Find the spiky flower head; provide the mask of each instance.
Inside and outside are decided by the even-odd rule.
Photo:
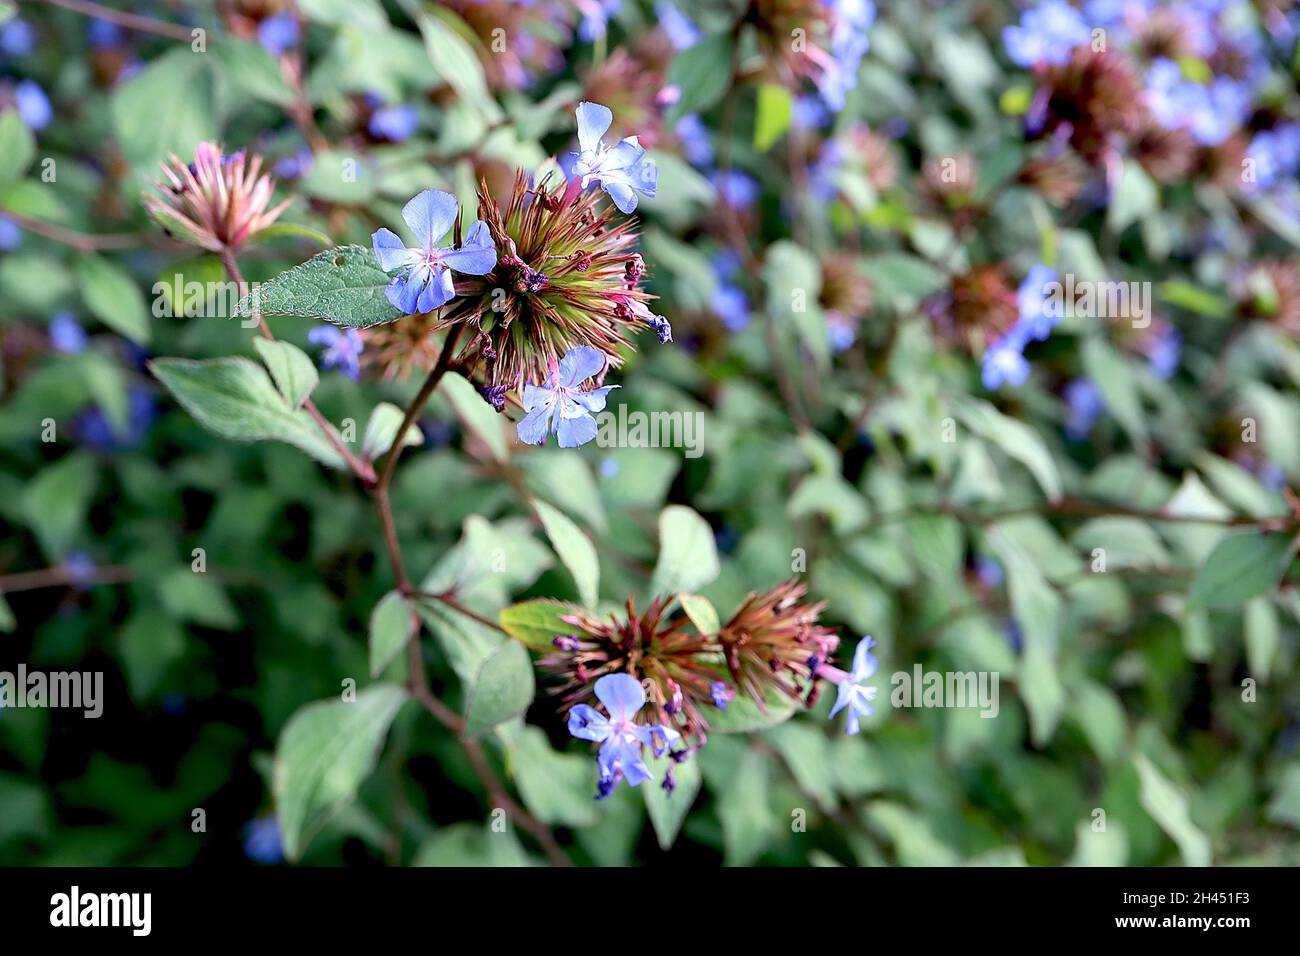
[[[684,615],[669,616],[665,614],[671,598],[662,597],[654,599],[641,615],[630,598],[623,612],[605,620],[580,609],[561,618],[574,632],[554,638],[552,651],[540,660],[540,668],[562,680],[556,690],[566,711],[579,704],[594,704],[594,682],[603,675],[628,673],[648,688],[647,722],[676,728],[691,744],[702,744],[708,725],[706,708],[715,706],[714,685],[725,673],[717,644],[710,635],[695,633]]]
[[[835,632],[818,622],[825,603],[802,604],[808,586],[789,580],[764,594],[751,593],[732,617],[719,631],[717,639],[728,672],[737,690],[749,695],[764,711],[773,695],[782,695],[796,702],[811,701],[818,668],[827,662],[838,646],[839,639]]]
[[[986,345],[1001,338],[1012,329],[1019,317],[1017,294],[1003,265],[996,263],[976,266],[952,276],[948,291],[934,297],[926,303],[926,310],[934,320],[940,337],[954,344],[964,344],[975,354],[980,354]]]
[[[1048,134],[1067,129],[1071,145],[1091,165],[1099,164],[1109,152],[1122,147],[1137,131],[1143,118],[1141,86],[1132,65],[1125,56],[1116,52],[1095,52],[1087,47],[1078,47],[1066,64],[1049,67],[1046,74],[1047,105],[1045,130]]]
[[[430,371],[434,366],[442,344],[434,334],[439,325],[436,313],[416,313],[403,316],[396,321],[371,327],[361,332],[365,348],[362,359],[363,365],[375,369],[383,379],[405,379],[415,370]]]
[[[651,326],[654,317],[645,304],[654,297],[640,289],[646,264],[632,248],[637,236],[633,221],[619,213],[598,190],[582,191],[576,183],[552,182],[549,176],[533,186],[521,172],[505,205],[494,199],[484,183],[480,186],[478,215],[487,225],[499,253],[494,268],[484,275],[457,277],[456,296],[443,310],[443,326],[465,322],[474,332],[462,359],[482,358],[488,387],[522,388],[525,382],[543,382],[571,348],[588,345],[603,352],[612,368],[623,364],[622,348],[631,348],[631,336]]]
[[[158,193],[145,195],[146,211],[167,231],[212,252],[235,251],[276,220],[291,200],[269,208],[275,182],[269,173],[263,173],[261,156],[241,150],[227,157],[216,143],[204,142],[196,148],[194,161],[187,164],[174,155],[161,167],[166,180],[157,182]]]

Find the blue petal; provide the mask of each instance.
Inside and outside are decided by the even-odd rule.
[[[578,704],[571,709],[568,720],[568,730],[572,736],[596,742],[604,741],[610,735],[610,728],[609,721],[590,706],[585,704]]]
[[[495,246],[486,223],[477,219],[469,228],[460,249],[443,253],[443,263],[459,272],[474,275],[484,275],[495,266],[497,257]]]
[[[381,269],[388,273],[412,264],[413,258],[413,252],[405,247],[404,243],[397,235],[387,228],[381,228],[372,235],[373,248]]]
[[[858,683],[871,677],[877,670],[877,661],[870,649],[874,646],[874,641],[869,635],[860,640],[855,650],[852,668],[852,682]]]
[[[327,346],[333,346],[342,335],[341,331],[337,328],[331,325],[317,326],[308,332],[308,341],[313,344]]]
[[[440,307],[455,296],[454,286],[450,269],[438,268],[433,271],[433,277],[419,297],[419,312],[430,312]]]
[[[576,109],[577,125],[577,132],[580,148],[585,151],[594,150],[599,146],[601,139],[612,123],[612,112],[606,107],[592,102],[581,102]]]
[[[573,448],[582,446],[595,438],[598,432],[598,426],[594,418],[584,412],[579,416],[561,416],[556,429],[559,447],[564,448]]]
[[[598,765],[602,779],[611,779],[621,773],[630,786],[634,787],[645,781],[653,778],[641,755],[640,745],[635,739],[629,740],[620,735],[611,736],[601,747],[598,756]]]
[[[574,388],[583,381],[599,373],[605,367],[605,354],[592,346],[579,346],[568,351],[559,363],[558,374],[558,385],[567,388]]]
[[[594,690],[597,697],[605,707],[612,721],[629,720],[642,708],[646,700],[644,689],[636,679],[627,673],[617,673],[603,676],[596,681]]]
[[[398,277],[393,277],[386,287],[385,293],[390,303],[407,314],[413,314],[419,311],[418,302],[423,287],[413,279]]]
[[[556,392],[552,389],[539,385],[529,384],[525,386],[523,397],[523,404],[526,412],[531,412],[543,405],[549,408],[555,404]]]
[[[835,703],[828,717],[833,719],[849,702],[851,698],[852,686],[851,679],[847,677],[837,685],[837,695]]]
[[[458,214],[458,202],[454,196],[444,191],[430,189],[419,193],[404,206],[402,214],[404,220],[411,229],[422,247],[426,249],[432,248],[450,229]]]
[[[634,212],[638,204],[638,198],[633,188],[625,183],[606,180],[602,180],[601,185],[620,211],[627,215]]]
[[[612,385],[585,392],[574,392],[569,396],[571,401],[591,413],[601,412],[606,406],[606,398],[609,392],[622,386]]]
[[[517,423],[517,434],[520,441],[527,444],[540,445],[544,443],[549,430],[551,414],[551,407],[545,403],[537,406]]]

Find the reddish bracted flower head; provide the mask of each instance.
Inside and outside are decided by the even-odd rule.
[[[214,252],[235,251],[276,220],[291,200],[270,208],[275,179],[262,171],[262,157],[242,150],[226,157],[216,143],[204,142],[196,148],[194,162],[187,164],[174,155],[162,167],[165,180],[157,182],[159,193],[145,196],[145,206],[152,217],[169,233]]]

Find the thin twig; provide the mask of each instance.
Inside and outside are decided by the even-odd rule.
[[[139,14],[119,10],[86,0],[42,0],[47,4],[60,7],[94,18],[113,22],[132,30],[163,36],[190,43],[193,37],[191,28]]]

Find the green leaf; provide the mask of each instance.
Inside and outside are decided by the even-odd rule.
[[[1024,423],[1004,415],[988,402],[976,399],[963,399],[956,404],[956,411],[966,425],[979,436],[996,445],[1009,456],[1022,463],[1033,475],[1047,497],[1052,500],[1059,498],[1062,492],[1061,478],[1051,454],[1036,433]]]
[[[476,736],[505,721],[522,715],[532,702],[535,691],[534,672],[528,652],[523,644],[514,640],[507,640],[483,662],[477,676],[466,707],[465,733]]]
[[[1300,764],[1293,763],[1286,767],[1269,803],[1266,811],[1268,819],[1276,823],[1287,825],[1300,830]]]
[[[695,511],[682,505],[670,505],[661,512],[658,523],[660,548],[651,586],[651,593],[657,595],[668,595],[698,590],[713,581],[721,571],[713,531],[707,522]]]
[[[681,89],[681,96],[670,112],[670,121],[674,121],[684,115],[706,111],[722,99],[731,83],[732,41],[728,34],[717,34],[703,38],[687,49],[677,53],[668,67],[667,84]]]
[[[641,785],[648,813],[660,847],[666,851],[671,848],[691,806],[702,785],[702,779],[698,760],[690,760],[677,764],[667,755],[647,761],[654,779]],[[665,775],[670,772],[674,773],[675,787],[671,793],[666,792],[661,785]]]
[[[721,627],[719,616],[712,603],[706,598],[700,595],[688,593],[681,593],[678,597],[686,614],[701,635],[715,634]]]
[[[373,460],[386,453],[392,443],[405,416],[404,410],[389,402],[381,402],[373,409],[365,430],[362,443],[362,453],[365,458]],[[408,446],[423,444],[424,439],[418,425],[413,423],[408,429],[403,445]]]
[[[1091,337],[1083,343],[1082,355],[1085,372],[1095,383],[1102,396],[1106,407],[1120,423],[1135,443],[1141,444],[1146,441],[1146,415],[1143,410],[1130,363],[1123,358],[1105,341],[1098,337]]]
[[[235,306],[235,316],[251,316],[258,312],[274,315],[290,315],[320,319],[345,328],[364,328],[396,321],[404,314],[387,300],[384,292],[390,278],[380,267],[371,249],[354,244],[325,250],[303,263],[259,284]]]
[[[710,731],[718,733],[747,733],[764,729],[783,723],[796,713],[796,704],[783,694],[771,694],[763,710],[749,695],[739,694],[728,703],[726,710],[714,709],[707,712]]]
[[[1267,682],[1280,646],[1279,623],[1276,610],[1269,599],[1261,597],[1248,601],[1245,606],[1244,633],[1249,673],[1260,682]]]
[[[790,93],[785,87],[772,83],[764,83],[759,86],[757,100],[757,114],[754,135],[754,148],[761,152],[765,152],[784,135],[790,126],[793,112],[793,99]]]
[[[1122,232],[1126,227],[1149,216],[1159,208],[1159,192],[1154,182],[1136,161],[1128,160],[1124,164],[1119,183],[1107,210],[1107,227],[1114,233]]]
[[[383,672],[407,644],[412,632],[412,608],[404,597],[397,591],[391,591],[382,598],[372,611],[369,623],[369,656],[371,677],[376,677]]]
[[[287,723],[277,743],[273,774],[273,792],[286,856],[296,862],[308,843],[330,816],[352,800],[363,781],[374,769],[379,749],[393,719],[407,697],[405,691],[395,685],[377,684],[360,691],[353,702],[338,700],[319,701],[301,708]]]
[[[1208,866],[1211,861],[1210,839],[1191,820],[1188,797],[1143,755],[1139,754],[1135,757],[1135,765],[1141,781],[1140,801],[1143,808],[1177,845],[1184,862],[1187,866]]]
[[[343,468],[345,463],[306,412],[290,408],[262,367],[244,357],[224,357],[201,361],[176,358],[160,358],[150,362],[150,369],[185,409],[207,428],[224,437],[245,442],[264,440],[282,441],[295,446],[331,467]]]
[[[97,255],[85,254],[77,258],[76,276],[80,293],[91,313],[108,327],[139,345],[147,345],[150,340],[150,311],[142,293],[131,275],[119,266]]]
[[[469,431],[473,432],[486,446],[496,461],[505,462],[509,457],[509,447],[504,425],[508,420],[493,409],[483,398],[473,384],[457,373],[447,373],[440,384],[437,393],[447,398],[458,416]]]
[[[276,58],[259,43],[235,37],[223,37],[212,48],[221,67],[221,77],[228,78],[237,91],[249,97],[282,107],[293,105],[295,94],[284,78]]]
[[[829,362],[829,343],[824,314],[818,302],[821,289],[821,269],[817,259],[810,251],[789,240],[777,240],[768,249],[763,268],[763,278],[766,288],[767,311],[779,322],[791,324],[805,347],[813,357],[819,368],[825,368]]]
[[[52,560],[64,557],[84,528],[86,511],[95,487],[95,461],[84,453],[75,453],[43,468],[31,481],[22,492],[21,506],[27,522],[34,532],[46,556]]]
[[[0,596],[0,633],[12,633],[16,626],[16,620],[9,605],[1,593]]]
[[[1290,535],[1256,532],[1229,534],[1215,546],[1194,580],[1187,602],[1188,609],[1214,608],[1219,609],[1234,608],[1274,588],[1289,564],[1295,547],[1295,539]]]
[[[580,609],[571,604],[549,599],[533,599],[504,608],[499,615],[500,624],[507,633],[535,651],[543,652],[552,649],[552,640],[555,636],[571,633],[573,628],[561,620],[562,616],[571,614]]]
[[[429,11],[416,14],[415,20],[423,38],[430,61],[441,78],[465,101],[473,105],[490,123],[500,118],[501,111],[489,91],[481,63],[469,41],[462,33],[469,33],[463,21],[451,11],[433,6]]]
[[[176,46],[147,64],[142,70],[119,85],[113,95],[111,109],[116,138],[129,162],[140,167],[149,167],[150,177],[157,171],[153,167],[171,154],[187,157],[201,141],[215,140],[217,132],[214,85],[208,54],[195,52],[186,44]]]
[[[258,337],[253,343],[267,366],[278,389],[290,407],[295,409],[301,406],[314,390],[319,381],[319,374],[314,363],[303,351],[290,343]]]
[[[0,184],[7,183],[22,177],[35,156],[35,139],[31,131],[22,120],[17,110],[7,109],[0,113]]]
[[[158,602],[175,620],[195,623],[207,627],[232,631],[240,628],[241,620],[224,589],[206,573],[197,572],[186,566],[175,567],[154,579],[153,584],[158,597]]]
[[[589,608],[594,607],[598,598],[599,566],[596,550],[590,538],[567,515],[543,501],[535,500],[534,506],[545,532],[561,561],[573,576],[583,605]]]
[[[304,195],[329,202],[350,205],[361,205],[373,200],[378,186],[377,179],[367,158],[354,151],[326,149],[316,154],[309,169],[298,183],[298,188]]]

